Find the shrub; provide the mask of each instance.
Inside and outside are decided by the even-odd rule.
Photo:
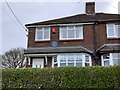
[[[43,88],[41,89],[50,88],[54,89],[65,88],[119,88],[120,90],[120,66],[106,67],[102,67],[99,66],[95,67],[68,67],[50,68],[44,68],[42,69],[38,68],[20,69],[3,69],[2,74],[2,88],[37,88],[35,89]]]

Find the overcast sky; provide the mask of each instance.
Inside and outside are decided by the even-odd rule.
[[[71,16],[72,15],[85,13],[85,2],[88,1],[96,1],[96,12],[114,13],[118,14],[118,1],[120,1],[120,0],[70,0],[58,1],[57,2],[54,0],[48,2],[47,0],[41,1],[43,0],[34,0],[34,3],[33,0],[24,0],[22,3],[21,0],[7,0],[11,8],[15,14],[22,24],[24,26],[25,24],[35,22],[48,20],[52,19],[59,18],[67,16]],[[14,16],[11,12],[6,3],[4,1],[0,7],[2,7],[2,12],[0,12],[0,17],[2,17],[2,29],[0,37],[0,46],[2,50],[0,50],[0,54],[2,54],[6,51],[11,50],[9,49],[20,47],[27,48],[27,39],[26,34],[27,34],[23,28],[18,22]]]

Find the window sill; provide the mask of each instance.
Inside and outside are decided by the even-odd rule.
[[[69,42],[70,41],[83,41],[83,39],[62,39],[58,41],[62,42],[67,41]]]
[[[120,37],[107,37],[107,39],[120,39]]]
[[[38,40],[36,41],[35,42],[35,43],[39,43],[46,42],[50,42],[50,40]]]

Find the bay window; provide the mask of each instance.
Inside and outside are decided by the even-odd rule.
[[[62,54],[58,55],[58,60],[59,64],[58,62],[58,67],[71,66],[91,66],[91,59],[90,55],[81,53],[82,54],[72,53],[65,53],[67,54]]]
[[[37,41],[50,40],[50,27],[38,27],[40,28],[36,28],[36,32],[35,39]]]
[[[66,40],[71,39],[69,40],[74,39],[83,39],[83,27],[79,25],[75,25],[77,26],[61,26],[60,29],[60,34],[59,32],[60,36],[59,38],[61,39],[59,40]]]
[[[107,24],[107,38],[120,38],[120,24]]]

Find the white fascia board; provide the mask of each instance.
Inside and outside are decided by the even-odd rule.
[[[25,54],[25,56],[31,57],[42,56],[54,56],[59,54]]]
[[[55,26],[64,26],[68,25],[66,26],[71,25],[78,25],[91,24],[95,24],[93,23],[74,23],[72,24],[57,24],[45,25],[36,25],[26,26],[27,28],[32,27],[42,27]]]

